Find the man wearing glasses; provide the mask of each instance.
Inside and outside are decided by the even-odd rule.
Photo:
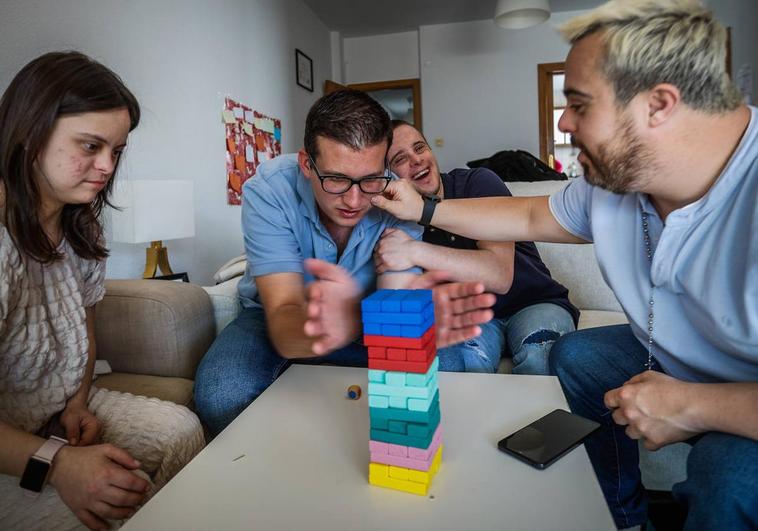
[[[255,177],[247,181],[243,188],[242,226],[248,264],[238,289],[243,310],[221,333],[199,365],[195,385],[196,410],[212,437],[220,432],[295,360],[351,366],[367,366],[367,351],[360,343],[360,299],[376,288],[429,288],[445,279],[438,273],[420,275],[418,267],[377,276],[371,255],[384,229],[399,228],[418,239],[422,228],[414,222],[403,222],[371,206],[370,198],[384,191],[391,178],[385,159],[393,135],[389,117],[379,104],[362,91],[342,90],[320,98],[311,109],[306,120],[304,146],[296,155],[281,156],[260,166]],[[438,347],[457,342],[479,334],[478,324],[489,321],[494,297],[484,293],[482,283],[448,283],[435,288]]]

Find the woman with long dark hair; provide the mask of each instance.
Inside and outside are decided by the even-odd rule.
[[[137,100],[113,71],[79,52],[56,52],[43,55],[26,65],[14,78],[0,100],[0,520],[3,528],[105,528],[108,520],[123,520],[186,464],[205,444],[198,418],[186,408],[171,403],[100,389],[91,385],[96,353],[94,339],[94,306],[104,295],[105,248],[100,217],[113,185],[113,179],[130,131],[137,126],[141,114]],[[35,500],[26,494],[40,491]]]

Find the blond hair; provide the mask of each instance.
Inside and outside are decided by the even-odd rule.
[[[599,66],[614,88],[617,101],[624,106],[637,94],[661,83],[670,83],[679,89],[684,103],[695,109],[708,112],[722,112],[735,109],[740,103],[740,96],[726,72],[726,30],[698,0],[612,0],[588,13],[571,19],[559,28],[563,36],[572,45],[589,34],[600,32],[605,48],[605,53]]]

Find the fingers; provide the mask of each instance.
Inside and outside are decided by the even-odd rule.
[[[66,435],[69,445],[76,446],[78,442],[80,430],[80,421],[77,417],[75,422],[70,421],[65,423]],[[69,419],[72,417],[68,417]]]
[[[92,416],[84,422],[82,427],[80,443],[83,446],[87,446],[96,443],[100,435],[102,426],[96,417]]]
[[[449,272],[437,270],[431,270],[421,275],[418,275],[409,285],[409,289],[431,289],[440,284],[449,280],[450,276]]]
[[[133,507],[118,507],[99,501],[94,504],[92,511],[101,517],[109,519],[123,519],[128,518],[134,514],[135,510]]]
[[[620,388],[616,388],[609,391],[605,393],[604,398],[604,403],[607,408],[612,409],[618,408],[620,405]]]
[[[108,444],[103,446],[105,455],[110,459],[128,470],[137,469],[141,463],[130,455],[126,450]]]
[[[309,258],[304,261],[305,269],[319,279],[343,283],[352,283],[353,281],[352,277],[340,266],[318,259],[313,259]]]
[[[437,347],[440,348],[465,341],[481,334],[481,329],[477,326],[472,326],[455,329],[451,329],[437,328]]]
[[[110,486],[133,492],[142,495],[147,492],[150,487],[150,483],[146,480],[137,475],[132,471],[121,468],[122,469],[114,469],[110,472],[108,480]]]
[[[113,486],[108,486],[102,493],[100,497],[100,501],[108,505],[115,507],[132,508],[140,504],[145,499],[145,494],[128,490],[126,490]],[[97,513],[105,516],[111,517],[110,516]]]
[[[80,521],[87,527],[92,530],[96,530],[109,529],[110,527],[105,520],[101,519],[93,513],[85,509],[75,512],[75,514]]]

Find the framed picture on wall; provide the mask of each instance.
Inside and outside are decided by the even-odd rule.
[[[310,57],[298,49],[295,50],[296,60],[296,83],[300,86],[313,93],[313,63]]]

